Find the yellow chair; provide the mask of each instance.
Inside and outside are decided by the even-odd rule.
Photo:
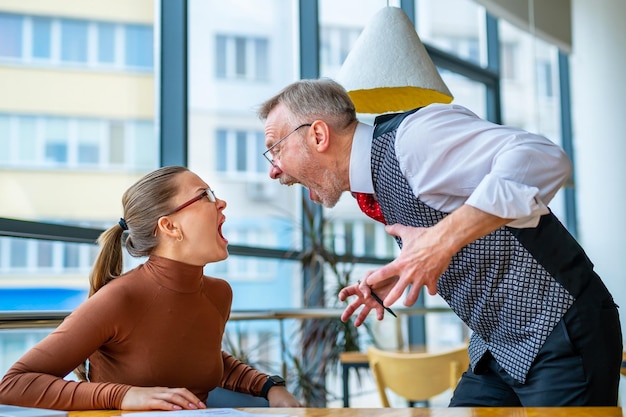
[[[469,359],[466,345],[456,349],[434,353],[419,353],[381,350],[374,347],[368,348],[368,358],[370,367],[373,372],[383,407],[390,407],[386,392],[386,388],[411,402],[424,402],[450,388],[455,388],[462,374],[469,367]]]

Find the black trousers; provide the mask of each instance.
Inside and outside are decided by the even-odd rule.
[[[599,279],[587,287],[555,328],[540,351],[527,376],[526,382],[521,384],[508,375],[488,352],[474,368],[464,373],[450,402],[450,407],[511,406],[536,407],[561,406],[617,406],[622,351],[622,336],[617,307]]]

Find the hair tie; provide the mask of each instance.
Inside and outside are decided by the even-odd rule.
[[[128,228],[126,221],[125,222],[124,218],[120,218],[119,223],[118,221],[119,226],[125,231],[129,229]]]

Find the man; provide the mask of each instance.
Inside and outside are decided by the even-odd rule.
[[[352,192],[365,213],[387,224],[386,231],[396,239],[402,251],[396,260],[366,275],[361,281],[340,291],[340,300],[354,297],[341,317],[346,320],[361,307],[354,324],[360,326],[373,308],[381,320],[385,311],[370,295],[373,288],[387,306],[394,304],[408,288],[405,305],[414,305],[423,285],[431,295],[438,293],[473,331],[469,346],[471,364],[454,393],[450,406],[616,406],[623,340],[616,305],[582,249],[546,206],[571,173],[571,165],[562,149],[545,138],[515,128],[500,126],[481,119],[462,106],[435,104],[403,113],[379,116],[373,127],[357,121],[353,103],[342,86],[329,79],[296,81],[262,104],[257,115],[265,121],[266,155],[271,164],[270,177],[286,185],[299,183],[308,188],[311,201],[333,208],[344,191]]]

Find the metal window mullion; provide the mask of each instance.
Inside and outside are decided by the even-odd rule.
[[[188,111],[187,93],[188,89],[188,45],[187,20],[188,0],[182,0],[176,1],[160,0],[160,37],[159,94],[158,119],[160,123],[160,166],[175,165],[187,166],[188,162],[188,123],[187,119]]]

